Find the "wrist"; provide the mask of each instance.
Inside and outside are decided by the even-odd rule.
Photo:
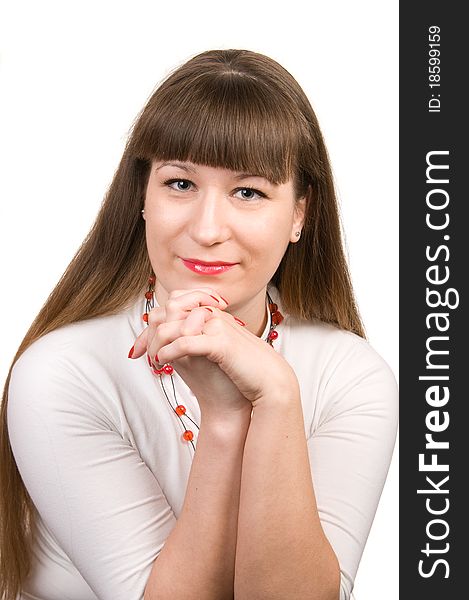
[[[222,440],[232,440],[233,438],[244,437],[249,427],[251,419],[252,406],[248,405],[241,409],[221,415],[216,415],[209,412],[201,412],[201,422],[200,427],[207,433]]]
[[[256,413],[260,410],[277,410],[282,411],[290,409],[293,407],[301,406],[301,398],[299,386],[296,376],[295,379],[285,386],[277,386],[269,390],[268,390],[252,403],[253,409]]]

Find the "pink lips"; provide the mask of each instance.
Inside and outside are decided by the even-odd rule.
[[[202,261],[198,259],[187,259],[181,258],[182,262],[187,268],[196,273],[203,275],[215,275],[223,273],[234,267],[237,263],[229,263],[221,261],[212,262],[208,262]]]

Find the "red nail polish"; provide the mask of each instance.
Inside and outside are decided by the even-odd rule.
[[[132,358],[134,351],[134,347],[133,345],[129,352],[128,357],[128,358]]]
[[[214,296],[209,294],[211,298],[212,298],[218,302],[219,304],[219,300]]]
[[[243,322],[243,321],[236,317],[233,318],[241,325],[244,326],[247,324]]]
[[[204,308],[212,313],[213,313],[213,310],[209,307],[204,306],[203,308]]]
[[[156,353],[154,358],[155,362],[159,364],[159,359],[157,354]]]
[[[228,304],[230,303],[224,298],[220,295],[220,296],[225,303]]]

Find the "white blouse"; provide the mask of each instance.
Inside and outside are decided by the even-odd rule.
[[[21,600],[142,600],[151,568],[181,512],[194,451],[190,442],[182,441],[183,426],[172,409],[146,359],[128,360],[128,351],[145,326],[142,320],[146,299],[138,300],[131,308],[114,315],[95,318],[61,327],[37,340],[23,353],[12,370],[7,414],[10,441],[20,474],[39,514],[37,541],[33,549],[33,568],[20,596]],[[353,583],[390,464],[397,429],[398,395],[395,377],[382,357],[361,337],[321,322],[303,322],[284,314],[276,288],[270,285],[268,291],[286,318],[277,328],[279,335],[273,346],[290,364],[298,377],[314,487],[321,524],[336,554],[341,568],[341,600],[350,598]],[[178,401],[186,407],[189,416],[200,425],[200,412],[197,400],[176,372],[174,378]],[[196,446],[198,430],[186,419],[187,428],[194,431]]]

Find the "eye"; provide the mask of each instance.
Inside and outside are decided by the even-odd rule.
[[[244,194],[241,199],[248,201],[253,200],[260,198],[265,198],[266,196],[265,194],[258,190],[253,188],[245,187],[243,188],[239,188],[235,191],[247,192],[250,194],[247,198]],[[259,197],[257,198],[256,198],[251,194],[255,194]]]
[[[190,180],[173,178],[164,181],[164,185],[167,186],[176,191],[184,192],[188,191],[193,183]],[[244,187],[235,189],[235,193],[243,192],[241,199],[245,201],[255,200],[268,197],[264,193],[256,189],[248,187]],[[185,187],[180,186],[179,184],[183,184]],[[173,184],[176,184],[176,187],[173,187]],[[243,194],[247,192],[248,195]]]
[[[172,184],[176,183],[177,184],[182,183],[187,184],[191,184],[193,183],[188,180],[184,179],[171,179],[164,181],[164,185],[165,185],[177,191],[187,191],[187,186],[186,188],[182,188],[178,186],[176,187],[172,187]]]

